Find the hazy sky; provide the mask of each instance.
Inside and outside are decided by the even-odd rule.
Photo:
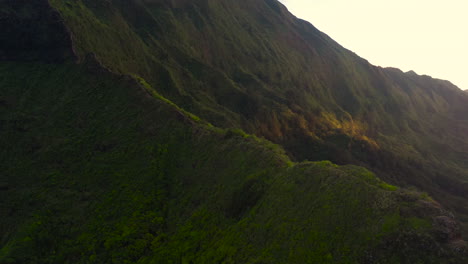
[[[310,22],[315,26],[345,47],[353,51],[373,64],[385,67],[397,67],[404,71],[413,70],[419,74],[426,74],[436,78],[445,79],[450,81],[462,89],[468,89],[468,0],[353,0],[281,0],[294,15]]]

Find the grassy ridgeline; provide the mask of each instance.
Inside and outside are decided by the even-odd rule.
[[[466,117],[468,96],[451,83],[394,69],[375,67],[340,45],[308,23],[293,17],[278,1],[252,0],[237,1],[227,0],[172,1],[88,0],[73,1],[51,0],[72,34],[74,49],[80,59],[93,52],[99,61],[115,72],[140,76],[160,94],[182,108],[219,127],[238,128],[281,145],[294,161],[313,160],[329,160],[337,164],[353,164],[367,167],[392,184],[407,187],[413,187],[427,192],[455,213],[468,231],[467,175],[468,143],[466,136],[468,125]]]
[[[297,263],[377,263],[417,263],[450,263],[452,253],[445,245],[446,240],[437,237],[437,226],[432,225],[432,217],[444,213],[434,202],[418,194],[401,191],[379,180],[367,170],[352,166],[340,167],[327,162],[293,164],[278,146],[236,130],[221,130],[190,117],[169,102],[149,94],[141,79],[112,74],[91,60],[83,64],[0,63],[1,110],[2,125],[0,132],[1,206],[4,217],[0,219],[0,263]]]

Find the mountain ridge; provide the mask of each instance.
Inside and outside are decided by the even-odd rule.
[[[301,263],[305,260],[326,263],[373,262],[377,259],[388,259],[388,263],[425,259],[429,263],[451,262],[461,259],[453,252],[464,251],[464,243],[460,243],[460,233],[451,215],[424,194],[402,190],[381,181],[365,169],[353,166],[338,166],[328,162],[315,162],[292,164],[277,146],[234,130],[225,131],[211,127],[177,109],[175,105],[149,93],[144,83],[129,76],[115,75],[90,57],[84,64],[66,66],[37,63],[2,63],[3,83],[15,82],[18,86],[1,86],[11,98],[20,95],[22,103],[15,106],[16,111],[10,111],[10,118],[18,118],[20,126],[2,130],[3,146],[12,141],[16,143],[15,148],[0,152],[9,176],[9,185],[0,192],[8,217],[0,222],[3,231],[0,258],[4,263],[88,263],[117,262],[164,263],[182,258],[195,263],[214,263],[226,258],[235,263],[257,260],[280,262]],[[291,232],[302,225],[308,234],[304,239],[300,233]],[[313,241],[326,238],[335,242],[317,245]],[[302,241],[313,248],[306,251],[294,241]],[[29,79],[16,80],[29,68]],[[31,87],[41,87],[33,94],[23,93]],[[44,92],[56,98],[37,97],[37,92]],[[400,248],[398,241],[406,241],[408,248]],[[23,118],[32,112],[37,116],[31,120]],[[279,239],[287,234],[293,234],[290,240]],[[31,168],[37,168],[37,173],[30,175]],[[100,111],[103,104],[110,110]],[[38,109],[28,109],[32,104]],[[36,135],[32,139],[24,135]],[[292,256],[286,252],[298,252]]]
[[[445,82],[422,76],[412,77],[370,66],[361,58],[346,57],[352,52],[342,50],[329,39],[301,22],[296,23],[277,1],[252,1],[247,6],[231,1],[56,1],[49,1],[61,14],[70,31],[78,59],[67,57],[68,63],[2,62],[2,101],[3,136],[2,168],[7,168],[7,185],[0,194],[13,202],[7,208],[9,218],[3,224],[1,257],[10,263],[38,261],[45,263],[109,262],[152,263],[168,261],[201,263],[289,262],[319,261],[323,263],[412,263],[423,260],[427,263],[460,263],[465,246],[453,215],[444,208],[463,202],[466,185],[458,184],[465,176],[462,166],[466,141],[456,141],[456,135],[468,128],[462,121],[450,130],[431,131],[422,144],[429,142],[449,157],[449,148],[461,153],[452,153],[454,168],[460,174],[447,179],[438,163],[424,169],[427,162],[416,160],[406,163],[392,153],[402,154],[398,148],[407,147],[407,157],[422,157],[419,152],[428,150],[416,144],[396,144],[392,150],[381,131],[397,131],[410,142],[427,128],[438,129],[426,123],[387,126],[365,127],[386,122],[364,122],[357,119],[363,99],[355,94],[377,95],[369,90],[355,90],[339,72],[353,74],[364,69],[373,73],[357,83],[378,83],[383,77],[385,90],[398,83],[396,90],[412,93],[414,97],[400,97],[408,105],[391,102],[383,108],[404,119],[408,109],[415,118],[427,112],[447,123],[466,120],[463,97]],[[279,57],[268,57],[269,53],[248,53],[255,59],[250,68],[248,56],[229,55],[232,48],[239,55],[259,44],[247,38],[236,43],[250,48],[237,50],[227,35],[221,40],[214,38],[221,31],[216,31],[202,41],[213,40],[209,50],[191,48],[195,34],[178,31],[187,22],[208,31],[231,26],[214,18],[231,16],[226,11],[244,16],[243,33],[250,31],[267,39],[271,32],[259,26],[270,26],[289,46],[305,48],[314,56],[318,71],[311,86],[299,90],[302,72],[275,71],[276,62],[294,61],[298,53],[288,57],[280,46],[273,50]],[[293,163],[278,146],[243,132],[239,127],[283,145],[291,158],[333,159],[341,164],[356,163],[375,169],[379,176],[401,185],[404,179],[393,176],[411,171],[413,185],[442,199],[443,207],[423,193],[401,189],[381,181],[367,170],[350,165],[338,166],[328,162]],[[285,34],[269,12],[284,18],[306,36]],[[431,137],[436,132],[444,136],[447,147]],[[426,100],[438,103],[423,111],[419,108]],[[328,87],[328,75],[342,79]],[[431,183],[435,181],[446,186],[438,192]],[[432,169],[441,174],[429,176],[418,178]],[[302,237],[296,228],[306,228],[307,236]],[[455,213],[462,216],[464,206],[460,204]],[[424,95],[423,102],[415,101],[415,95]],[[153,25],[161,35],[155,40]],[[427,155],[430,163],[440,157]],[[75,228],[72,234],[65,232],[68,226]],[[410,247],[402,248],[398,241],[404,241]],[[35,198],[47,205],[42,210]],[[29,210],[36,213],[28,223]],[[350,92],[348,99],[337,92]],[[282,91],[290,83],[295,89]],[[253,71],[264,63],[268,68]],[[238,59],[245,64],[228,64]],[[305,251],[301,242],[313,248]],[[262,45],[274,48],[269,40]],[[345,109],[333,100],[344,102]],[[280,238],[291,233],[290,240]],[[79,202],[76,210],[69,205]],[[300,46],[314,42],[314,47]],[[365,238],[366,232],[376,237]],[[331,239],[331,243],[317,244]]]
[[[282,145],[295,160],[317,160],[328,159],[340,164],[352,163],[368,167],[378,172],[379,176],[395,184],[411,185],[437,196],[441,187],[446,189],[449,196],[465,194],[467,142],[461,135],[466,131],[465,115],[468,98],[460,90],[443,81],[433,81],[427,77],[406,75],[392,70],[376,68],[350,51],[345,49],[305,21],[297,20],[278,3],[257,0],[242,4],[229,1],[170,2],[164,1],[130,2],[114,1],[104,8],[86,1],[65,5],[59,1],[51,2],[61,12],[75,36],[77,49],[95,53],[100,60],[114,71],[137,73],[161,94],[183,108],[218,126],[225,127],[238,127]],[[446,204],[460,212],[468,210],[457,201]],[[78,11],[89,17],[84,24],[76,15]],[[131,36],[131,41],[122,42],[126,36]],[[118,33],[107,28],[120,28]],[[111,46],[119,41],[124,46]]]

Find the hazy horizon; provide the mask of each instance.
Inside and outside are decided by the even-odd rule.
[[[427,1],[418,0],[410,1],[397,0],[392,2],[375,0],[360,0],[351,2],[342,0],[314,1],[306,0],[280,0],[294,15],[308,21],[342,45],[375,65],[383,67],[394,67],[406,72],[411,70],[421,75],[429,75],[435,78],[448,80],[463,90],[468,89],[468,75],[466,64],[468,60],[468,33],[465,28],[468,23],[468,17],[464,14],[468,8],[468,1],[458,0],[448,0],[443,2],[431,0]]]

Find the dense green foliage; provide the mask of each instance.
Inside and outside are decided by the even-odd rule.
[[[468,95],[448,82],[417,75],[413,72],[404,73],[399,70],[375,67],[338,44],[308,23],[295,18],[276,0],[254,0],[248,1],[214,0],[185,1],[181,0],[136,1],[118,0],[77,1],[51,0],[73,32],[75,48],[80,57],[92,51],[102,63],[114,71],[139,75],[162,95],[188,111],[217,126],[239,128],[282,145],[295,161],[310,160],[330,160],[338,164],[354,164],[367,167],[392,184],[415,187],[429,193],[455,212],[464,223],[468,223],[467,195],[468,191],[468,118]]]
[[[2,1],[0,25],[8,25],[7,43],[0,44],[0,217],[0,263],[391,263],[464,263],[465,244],[450,209],[466,224],[467,207],[467,95],[447,82],[396,70],[376,68],[343,48],[308,23],[295,19],[278,1],[184,0],[40,0],[32,1]],[[424,193],[399,188],[393,185],[414,186],[439,199],[441,205]],[[323,159],[342,164],[353,163],[374,169],[385,182],[366,169],[352,165],[339,166]],[[34,31],[45,37],[28,42],[32,20]],[[57,41],[57,49],[45,48]],[[317,162],[297,162],[306,159]]]
[[[433,229],[431,218],[444,213],[433,204],[423,210],[428,214],[418,215],[415,209],[427,199],[417,193],[399,192],[397,188],[382,182],[367,170],[352,166],[339,167],[329,162],[292,164],[278,146],[234,130],[224,131],[194,120],[167,102],[150,96],[138,80],[96,69],[96,62],[90,61],[81,66],[69,65],[47,65],[39,63],[4,63],[0,64],[1,87],[3,99],[1,140],[2,179],[7,182],[0,193],[6,216],[0,222],[2,236],[1,263],[298,263],[356,263],[377,258],[382,263],[415,263],[410,259],[439,264],[441,255],[449,264],[451,252],[428,232]],[[408,243],[408,252],[393,251],[390,245],[381,253],[378,248],[404,233],[408,236],[400,238]]]

